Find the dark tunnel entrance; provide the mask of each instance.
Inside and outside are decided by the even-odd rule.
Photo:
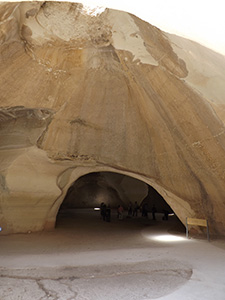
[[[76,221],[79,221],[79,226],[82,226],[82,220],[86,227],[92,219],[102,223],[102,217],[99,210],[102,202],[107,206],[105,207],[110,207],[110,221],[111,223],[119,221],[118,208],[121,204],[123,208],[123,224],[137,223],[141,226],[149,225],[154,226],[160,222],[152,222],[154,219],[153,208],[156,208],[155,216],[157,221],[166,221],[169,219],[176,219],[177,225],[184,231],[184,226],[178,219],[170,207],[161,195],[151,186],[137,179],[122,174],[110,172],[96,172],[94,173],[90,173],[80,177],[70,186],[58,212],[56,224],[56,228],[63,226],[71,229],[77,225]],[[133,212],[129,213],[129,207],[131,206],[133,210],[137,202],[138,208],[138,212],[137,217],[133,215]],[[143,212],[145,209],[145,215]]]

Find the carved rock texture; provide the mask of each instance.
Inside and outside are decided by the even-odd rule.
[[[0,3],[0,6],[0,207],[0,223],[4,233],[33,231],[37,231],[54,227],[57,212],[71,184],[81,176],[91,172],[106,171],[121,173],[141,180],[151,185],[161,194],[184,224],[187,216],[208,219],[212,233],[225,234],[225,221],[224,217],[225,205],[225,145],[224,132],[225,110],[225,57],[191,41],[165,33],[147,23],[128,13],[107,9],[101,11],[89,10],[81,4],[53,2]]]

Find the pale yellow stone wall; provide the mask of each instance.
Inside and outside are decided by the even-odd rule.
[[[186,216],[209,219],[211,230],[215,233],[225,234],[224,202],[225,186],[225,146],[223,113],[217,114],[224,109],[224,92],[221,82],[221,65],[225,70],[225,59],[221,56],[211,56],[210,67],[213,71],[214,80],[209,84],[193,79],[194,69],[190,67],[194,55],[184,49],[174,47],[169,37],[158,29],[129,14],[106,10],[100,15],[95,16],[87,14],[80,5],[67,3],[35,2],[31,3],[12,3],[0,4],[0,107],[0,179],[0,221],[6,232],[27,232],[53,228],[58,210],[70,185],[81,176],[90,172],[103,171],[113,171],[139,179],[153,186],[164,198],[184,224]],[[214,86],[216,103],[212,104],[212,99],[207,99],[207,91]],[[198,60],[196,76],[203,73],[198,70],[203,65]],[[220,86],[216,94],[216,75]],[[191,51],[203,51],[201,46],[196,47]],[[207,72],[209,78],[211,73]]]

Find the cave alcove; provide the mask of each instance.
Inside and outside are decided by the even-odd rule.
[[[111,211],[116,215],[116,208],[121,204],[126,212],[130,201],[133,205],[136,201],[141,208],[147,202],[148,211],[151,212],[153,205],[156,207],[157,213],[163,214],[164,210],[172,214],[173,212],[162,196],[151,186],[144,182],[135,178],[122,174],[110,172],[92,172],[94,173],[89,173],[80,177],[71,184],[61,205],[57,216],[56,227],[59,227],[63,219],[64,225],[66,221],[68,226],[73,224],[75,218],[79,218],[80,214],[85,213],[85,217],[89,219],[97,215],[95,214],[101,215],[94,210],[99,209],[102,202],[111,207]]]

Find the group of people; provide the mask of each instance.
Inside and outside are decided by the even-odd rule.
[[[150,210],[149,211],[149,206],[147,202],[143,203],[143,205],[141,206],[138,205],[137,201],[135,201],[134,206],[133,206],[131,202],[129,202],[128,209],[128,217],[132,217],[130,216],[137,217],[138,215],[138,211],[139,209],[142,214],[142,217],[144,217],[148,218],[148,214]],[[155,206],[154,204],[151,210],[153,220],[156,220],[156,213],[157,211]]]
[[[151,211],[147,202],[143,203],[144,204],[142,206],[139,206],[136,200],[134,204],[132,204],[131,200],[128,205],[128,217],[138,217],[138,211],[140,210],[142,217],[148,218],[148,213],[151,212],[152,214],[152,219],[155,220],[156,220],[156,214],[157,210],[154,204],[153,205]],[[100,208],[101,216],[103,220],[103,221],[110,222],[111,220],[111,210],[110,205],[107,205],[103,202],[102,201]],[[124,218],[124,209],[122,205],[118,205],[117,210],[117,217],[120,221],[121,220]],[[166,210],[164,210],[164,215],[163,220],[168,220],[168,213],[170,213]]]
[[[134,206],[131,201],[130,201],[128,205],[128,217],[136,217],[138,216],[138,212],[139,206],[136,200],[134,204]],[[124,215],[124,209],[122,205],[118,205],[117,210],[117,215],[118,219],[123,219]]]
[[[142,216],[148,218],[149,209],[148,204],[149,203],[145,202],[142,207]],[[154,204],[153,205],[151,211],[152,215],[152,219],[155,220],[156,220],[156,214],[157,210]]]
[[[136,200],[133,207],[131,200],[128,205],[128,216],[132,217],[130,216],[136,217],[138,216],[138,212],[139,206]]]

